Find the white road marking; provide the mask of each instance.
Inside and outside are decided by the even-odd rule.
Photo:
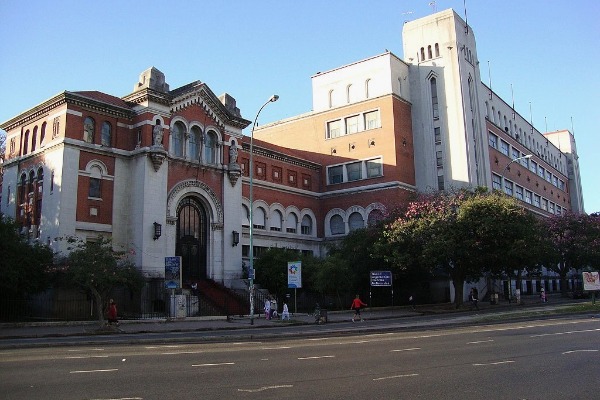
[[[502,361],[489,363],[475,363],[471,365],[476,366],[480,366],[497,365],[506,364],[510,363],[514,363],[516,361],[510,360],[506,361]]]
[[[163,345],[159,346],[145,346],[146,349],[151,349],[168,348],[177,348],[184,347],[181,345]]]
[[[276,347],[262,347],[262,350],[272,350],[285,349],[289,349],[292,347],[290,346],[280,346]]]
[[[561,335],[565,335],[579,333],[584,333],[591,332],[600,331],[600,327],[596,329],[581,330],[573,331],[561,332],[544,334],[532,335],[529,337],[541,337],[548,336]]]
[[[413,351],[419,350],[422,348],[408,348],[404,349],[398,349],[392,350],[389,352],[396,352]]]
[[[102,348],[93,348],[91,349],[70,349],[66,351],[71,352],[75,352],[92,351],[104,351],[104,349]]]
[[[117,369],[104,369],[100,370],[84,370],[74,371],[70,371],[71,374],[87,373],[106,372],[115,372],[119,370]]]
[[[172,355],[189,354],[198,354],[206,352],[202,350],[198,350],[196,351],[185,351],[167,352],[161,353],[161,355]]]
[[[467,342],[466,344],[478,344],[483,343],[492,342],[495,340],[491,339],[490,340],[486,340],[478,341]]]
[[[385,380],[390,379],[402,378],[407,377],[412,377],[420,375],[415,373],[413,374],[407,374],[391,376],[387,377],[373,378],[373,381]]]
[[[89,399],[92,400],[143,400],[143,398],[141,397],[129,397],[125,398],[119,398],[101,399]]]
[[[332,355],[328,355],[326,356],[321,356],[303,357],[299,357],[298,360],[306,360],[315,359],[330,358],[334,358],[336,357]]]
[[[568,354],[580,352],[597,352],[600,350],[592,349],[585,349],[581,350],[577,350],[567,351],[562,353],[563,355]]]
[[[93,355],[91,356],[68,356],[64,358],[67,359],[80,359],[97,358],[107,358],[110,356],[104,355]]]
[[[227,362],[225,363],[213,363],[197,364],[193,364],[192,367],[199,367],[214,366],[231,365],[235,365],[235,363],[233,362]]]
[[[294,386],[292,385],[277,385],[275,386],[264,386],[260,388],[254,389],[238,389],[238,391],[243,392],[248,392],[252,393],[259,392],[267,390],[285,388],[291,388]]]

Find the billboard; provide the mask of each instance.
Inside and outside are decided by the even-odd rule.
[[[392,286],[392,275],[391,271],[371,271],[370,274],[370,282],[371,286]]]
[[[587,291],[593,291],[600,290],[600,279],[599,272],[595,271],[597,272],[583,272],[583,289]]]

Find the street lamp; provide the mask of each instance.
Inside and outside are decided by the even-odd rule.
[[[250,146],[249,171],[250,178],[249,189],[249,200],[250,204],[249,217],[249,225],[250,223],[249,232],[250,239],[249,250],[249,280],[250,302],[250,313],[251,325],[254,325],[254,277],[253,242],[253,176],[254,172],[253,163],[253,136],[255,128],[256,127],[258,118],[261,112],[266,105],[279,99],[279,95],[272,95],[260,108],[256,115],[251,131]]]
[[[523,159],[529,159],[532,157],[532,153],[527,155],[523,156],[512,159],[505,167],[502,173],[502,190],[505,194],[506,193],[505,188],[505,174],[509,167],[513,162],[519,161]],[[512,288],[511,289],[512,280],[510,274],[508,277],[508,287],[509,303],[511,302]]]

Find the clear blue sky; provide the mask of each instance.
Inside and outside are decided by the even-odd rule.
[[[433,13],[429,0],[381,0],[372,2],[347,0],[198,1],[34,0],[2,0],[0,4],[0,122],[4,121],[63,91],[97,90],[117,96],[129,95],[142,71],[153,65],[163,72],[172,89],[196,80],[206,82],[217,95],[227,92],[235,97],[244,117],[252,121],[258,109],[273,93],[280,94],[280,101],[265,108],[260,117],[261,124],[310,111],[312,106],[310,78],[313,74],[379,54],[388,49],[403,58],[401,35],[403,22]],[[600,81],[593,69],[600,65],[600,22],[600,3],[596,0],[466,0],[468,21],[476,35],[482,80],[488,84],[488,60],[491,67],[493,89],[510,103],[512,83],[517,112],[529,119],[531,106],[534,125],[541,131],[574,128],[579,154],[586,212],[600,211],[600,180],[594,171],[600,148],[600,136],[598,129]],[[464,18],[464,0],[436,0],[436,11],[453,8]]]

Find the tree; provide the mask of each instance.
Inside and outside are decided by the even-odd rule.
[[[0,293],[7,298],[16,298],[42,291],[47,287],[48,279],[46,268],[52,264],[53,253],[49,247],[38,243],[30,244],[27,239],[18,234],[18,226],[15,222],[0,213],[0,252],[2,259],[0,270]]]
[[[66,260],[64,271],[68,282],[89,293],[93,296],[100,325],[104,325],[104,310],[108,302],[108,297],[113,289],[119,287],[125,287],[134,292],[140,290],[144,284],[144,279],[140,270],[127,258],[127,254],[113,249],[111,240],[100,236],[96,242],[83,242],[80,238],[70,237],[65,240],[73,246]]]
[[[379,251],[386,255],[386,260],[396,265],[403,270],[414,269],[441,270],[451,278],[454,286],[456,308],[462,305],[464,282],[479,279],[486,271],[497,270],[507,265],[507,253],[513,266],[524,260],[524,256],[508,250],[519,243],[522,249],[527,239],[527,225],[531,220],[526,211],[513,199],[498,193],[489,193],[486,188],[478,188],[472,191],[462,190],[452,193],[440,192],[422,195],[418,200],[409,204],[404,215],[400,216],[386,226]]]
[[[600,266],[600,214],[596,213],[592,215],[572,213],[563,213],[565,214],[552,216],[547,220],[545,225],[548,239],[551,244],[551,252],[547,268],[558,273],[561,281],[561,291],[564,297],[567,293],[567,275],[573,269],[577,270],[589,266]]]

